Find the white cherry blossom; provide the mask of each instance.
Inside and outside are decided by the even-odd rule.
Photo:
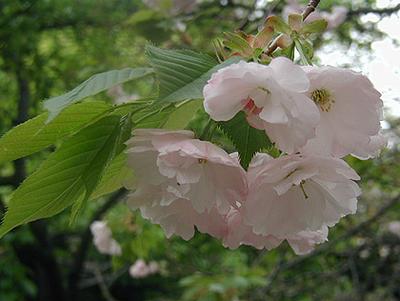
[[[282,150],[287,153],[293,153],[306,144],[307,140],[315,136],[315,129],[319,120],[319,112],[317,107],[305,93],[309,88],[309,82],[305,73],[300,67],[284,57],[277,57],[267,66],[255,63],[240,62],[221,69],[214,73],[203,90],[205,110],[213,120],[220,121],[226,121],[231,119],[241,110],[246,112],[250,124],[257,128],[264,129],[272,141]]]
[[[232,208],[228,215],[225,217],[227,225],[227,229],[225,234],[223,237],[223,244],[231,249],[235,249],[241,245],[247,245],[252,246],[258,249],[265,249],[270,250],[280,245],[285,240],[287,241],[296,254],[301,255],[307,254],[313,250],[317,244],[327,241],[328,229],[325,225],[320,230],[314,231],[302,231],[294,235],[290,235],[284,238],[278,238],[272,235],[262,235],[254,233],[252,227],[246,224],[243,219],[240,209]]]
[[[247,199],[243,204],[243,217],[245,223],[252,226],[254,233],[262,235],[272,235],[278,238],[290,238],[303,231],[319,231],[325,226],[332,226],[338,222],[340,218],[346,215],[355,213],[357,208],[357,197],[360,193],[359,186],[352,180],[358,180],[359,176],[343,160],[334,158],[295,154],[273,159],[260,155],[255,159],[256,163],[250,167],[248,172],[249,192]]]
[[[131,189],[136,188],[135,192],[131,193],[128,204],[133,209],[140,209],[143,216],[162,227],[168,237],[174,234],[178,235],[185,239],[190,239],[193,235],[196,226],[200,231],[217,236],[219,230],[218,225],[214,226],[210,219],[218,213],[225,214],[230,207],[245,199],[247,192],[247,185],[245,173],[237,160],[215,145],[208,142],[192,139],[192,132],[152,130],[135,130],[133,138],[127,142],[128,165],[133,169],[137,179],[135,183],[127,183],[126,186]]]
[[[381,94],[375,89],[367,77],[347,69],[327,66],[325,67],[308,67],[302,67],[306,72],[310,80],[310,87],[307,94],[318,105],[321,115],[320,122],[317,127],[316,132],[316,137],[310,140],[304,148],[302,152],[324,155],[331,155],[337,157],[342,157],[350,154],[361,159],[367,159],[375,156],[380,152],[378,151],[386,145],[386,139],[380,134],[383,102],[380,98]]]

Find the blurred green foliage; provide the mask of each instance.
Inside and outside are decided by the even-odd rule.
[[[353,233],[348,234],[362,222],[371,219],[384,204],[399,194],[400,158],[397,144],[399,140],[399,121],[390,119],[391,147],[374,161],[349,160],[362,177],[364,194],[360,202],[359,214],[344,219],[330,234],[330,245],[318,253],[309,257],[297,258],[285,244],[269,253],[243,246],[236,250],[227,250],[217,241],[199,232],[189,243],[175,237],[167,239],[160,228],[147,222],[137,212],[130,212],[124,203],[114,206],[98,217],[107,220],[115,239],[122,245],[123,255],[111,257],[99,254],[92,244],[88,228],[101,207],[109,201],[108,195],[88,204],[73,226],[69,226],[69,212],[63,213],[49,220],[37,224],[45,237],[36,235],[36,226],[24,226],[0,240],[0,300],[55,300],[49,298],[53,264],[49,258],[54,258],[59,277],[59,289],[65,300],[69,300],[71,277],[83,241],[86,241],[87,255],[79,278],[75,300],[169,300],[198,301],[277,300],[400,300],[400,238],[387,231],[387,222],[400,219],[400,204],[395,202],[378,220],[372,220]],[[0,0],[0,132],[4,133],[17,123],[42,112],[42,101],[71,89],[94,73],[115,69],[146,65],[144,51],[147,41],[166,48],[191,48],[213,55],[212,39],[240,27],[253,34],[263,22],[265,9],[278,13],[283,9],[284,1],[267,2],[267,8],[255,8],[252,0],[232,1],[203,0],[193,11],[172,10],[175,1],[160,0],[157,6],[146,5],[140,0]],[[314,42],[317,47],[327,43],[353,44],[368,50],[372,41],[383,34],[376,29],[376,24],[360,22],[359,13],[352,13],[345,24]],[[129,277],[128,268],[139,258],[160,263],[160,272],[143,279]],[[124,90],[128,96],[146,97],[154,92],[153,78],[146,81],[125,85]],[[343,4],[355,12],[361,9],[373,8],[375,1],[347,1],[321,0],[321,9],[328,10],[334,5]],[[35,170],[47,151],[31,155],[26,161],[28,174]],[[13,184],[0,182],[0,202],[6,204],[13,189]],[[18,163],[7,163],[0,166],[0,177],[7,178],[18,168]],[[190,127],[199,132],[205,125],[201,111]],[[18,103],[21,97],[28,97],[30,108],[23,117]],[[95,100],[114,101],[116,97],[104,93]]]

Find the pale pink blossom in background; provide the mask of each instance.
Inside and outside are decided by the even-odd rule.
[[[348,10],[346,7],[342,6],[333,6],[332,9],[331,13],[326,13],[322,14],[322,17],[326,19],[328,23],[328,29],[333,29],[338,27],[339,26],[346,20],[347,16]]]
[[[328,24],[327,29],[334,29],[341,25],[345,21],[347,17],[348,9],[343,6],[333,6],[330,12],[326,11],[315,10],[314,12],[309,15],[305,21],[305,23],[309,23],[316,20],[321,19],[325,19]],[[288,0],[282,11],[282,15],[285,20],[287,20],[290,14],[301,14],[307,6],[299,4],[297,0]]]
[[[135,94],[129,94],[125,92],[122,85],[117,85],[107,90],[107,95],[111,97],[114,103],[118,105],[121,104],[134,101],[135,100],[139,99],[139,95]]]
[[[327,66],[325,67],[308,67],[302,67],[306,72],[310,80],[310,87],[306,95],[313,99],[320,109],[321,115],[320,122],[316,130],[316,137],[310,140],[304,148],[302,152],[339,157],[342,157],[350,154],[361,159],[367,159],[376,156],[379,152],[386,144],[386,138],[380,134],[381,127],[380,122],[383,118],[382,113],[383,102],[380,98],[381,94],[375,89],[369,79],[361,74],[347,69]]]
[[[399,238],[400,236],[400,221],[393,221],[389,223],[388,223],[387,227],[389,232],[391,232],[393,234],[398,236]]]
[[[106,222],[102,221],[94,221],[90,227],[91,232],[93,236],[93,242],[99,252],[103,254],[112,255],[121,255],[121,248],[117,241],[112,238],[112,233]]]
[[[129,271],[130,276],[133,278],[144,278],[159,272],[159,267],[158,263],[153,261],[148,264],[142,259],[138,259],[134,264],[130,266]]]
[[[249,123],[254,127],[265,130],[270,139],[277,144],[278,148],[287,153],[293,153],[306,144],[307,140],[315,136],[315,129],[319,120],[319,113],[318,109],[311,99],[304,94],[309,88],[309,81],[304,71],[288,59],[280,57],[275,59],[267,66],[255,63],[240,62],[221,69],[214,73],[204,88],[204,108],[213,120],[220,121],[226,121],[231,119],[240,111],[246,111]]]
[[[342,159],[295,154],[297,155],[289,155],[274,159],[266,159],[248,169],[249,193],[247,199],[242,206],[244,222],[252,227],[254,233],[262,235],[272,235],[278,238],[289,238],[303,231],[319,231],[325,226],[332,226],[338,222],[340,218],[346,215],[355,213],[357,208],[357,197],[361,194],[358,185],[352,180],[359,180],[359,176]],[[261,160],[256,157],[256,162]]]

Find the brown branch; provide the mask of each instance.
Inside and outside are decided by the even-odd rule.
[[[32,250],[40,250],[37,254],[37,258],[26,257],[24,264],[31,267],[34,272],[34,277],[38,285],[38,300],[47,300],[49,299],[62,301],[66,300],[64,290],[61,273],[58,263],[54,254],[54,249],[49,236],[47,225],[44,221],[36,221],[29,224],[29,228],[35,239],[35,243],[27,248]],[[22,59],[14,55],[15,72],[19,95],[17,117],[14,123],[17,125],[22,123],[29,119],[30,93],[29,77],[27,71],[23,64]],[[8,180],[14,180],[10,184],[16,188],[27,176],[26,165],[26,161],[22,158],[14,161],[14,174]]]
[[[276,268],[271,273],[273,276],[267,284],[267,286],[262,290],[266,293],[271,286],[273,282],[278,276],[278,274],[285,270],[291,269],[292,268],[324,253],[329,251],[333,246],[340,242],[348,239],[369,227],[396,205],[400,203],[400,195],[397,196],[389,201],[378,210],[374,215],[363,222],[352,228],[347,231],[343,234],[337,238],[330,241],[322,245],[309,254],[301,257],[297,257],[293,260],[282,264],[278,264]]]
[[[320,0],[310,0],[306,8],[302,14],[304,20],[314,11],[320,2]],[[278,46],[278,41],[282,34],[281,34],[271,43],[265,52],[265,54],[270,56],[277,48]]]
[[[303,18],[304,21],[311,13],[315,11],[316,7],[319,5],[320,1],[321,0],[310,0],[306,8],[302,14]]]
[[[397,5],[393,7],[384,8],[380,9],[376,8],[364,8],[355,10],[351,10],[348,12],[348,16],[357,16],[363,14],[374,13],[378,14],[382,16],[385,15],[389,15],[398,12],[400,9],[400,4]]]
[[[94,263],[90,265],[91,270],[92,270],[95,277],[101,293],[103,297],[106,301],[119,301],[113,297],[106,283],[102,273],[99,267],[96,263]]]

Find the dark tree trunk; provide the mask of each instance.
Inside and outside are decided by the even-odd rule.
[[[33,278],[37,285],[38,289],[38,300],[43,301],[62,301],[67,300],[65,296],[62,277],[58,264],[53,252],[54,248],[50,240],[46,222],[42,221],[37,221],[29,224],[29,227],[35,239],[34,245],[20,245],[14,246],[17,255],[23,264],[29,267],[32,272]],[[17,115],[15,121],[16,125],[24,122],[29,119],[30,96],[29,77],[20,60],[15,60],[16,71],[15,71],[19,94]],[[21,184],[27,175],[26,168],[25,159],[19,159],[14,162],[13,186],[16,187]]]

